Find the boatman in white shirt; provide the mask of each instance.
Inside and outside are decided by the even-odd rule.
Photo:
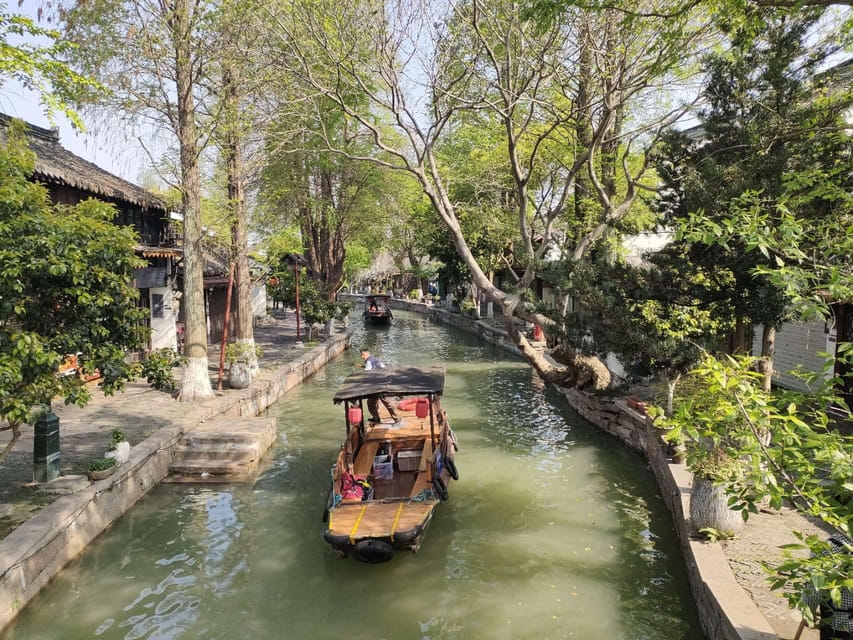
[[[393,421],[392,427],[400,426],[401,422],[392,404],[387,399],[373,397],[367,399],[367,406],[370,416],[369,422],[377,424],[381,423],[378,411],[378,403],[381,402],[388,412]],[[385,368],[385,365],[377,358],[371,355],[370,351],[366,349],[361,349],[361,357],[365,364],[364,369],[369,370]]]

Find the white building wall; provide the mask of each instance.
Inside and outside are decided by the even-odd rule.
[[[787,323],[777,332],[774,365],[774,382],[783,387],[803,391],[808,390],[804,382],[789,373],[798,368],[811,372],[822,372],[825,364],[825,357],[819,354],[828,352],[827,344],[828,336],[824,321],[820,318],[804,323]],[[755,327],[753,346],[753,355],[759,356],[761,352],[762,326]]]
[[[267,302],[266,287],[263,285],[259,286],[253,286],[251,290],[251,299],[252,313],[253,317],[264,317],[267,313]]]
[[[166,348],[177,349],[177,338],[175,314],[173,310],[173,293],[170,287],[149,288],[151,315],[150,322],[151,333],[150,338],[150,346],[152,350]],[[155,305],[155,299],[160,303]]]

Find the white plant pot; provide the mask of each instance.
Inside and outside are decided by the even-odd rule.
[[[229,387],[236,389],[243,389],[248,387],[251,383],[252,373],[250,364],[246,362],[234,362],[229,369]]]
[[[741,513],[728,507],[728,498],[723,487],[714,485],[712,481],[702,477],[694,476],[691,493],[690,504],[690,519],[696,531],[706,528],[711,528],[722,533],[732,534],[742,529],[744,525]]]

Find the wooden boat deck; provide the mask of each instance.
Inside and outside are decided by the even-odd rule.
[[[438,501],[430,500],[422,502],[395,501],[391,502],[357,502],[341,504],[330,512],[328,524],[330,533],[337,536],[347,536],[353,541],[364,538],[393,536],[397,532],[409,531],[428,521]]]

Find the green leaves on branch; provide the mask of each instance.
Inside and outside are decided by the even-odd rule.
[[[0,2],[0,88],[9,79],[16,79],[26,88],[38,93],[47,116],[52,120],[57,112],[65,115],[77,129],[84,129],[83,123],[73,107],[84,102],[90,96],[104,91],[103,87],[94,81],[76,72],[65,62],[73,46],[67,42],[59,42],[60,34],[56,30],[42,28],[28,17],[6,13],[6,2]],[[32,44],[45,39],[50,43],[46,46]],[[19,43],[12,44],[13,39]]]
[[[0,148],[0,337],[0,418],[14,425],[33,422],[35,407],[60,396],[66,403],[85,404],[90,394],[78,376],[59,376],[56,371],[64,358],[75,353],[83,375],[100,371],[104,393],[116,392],[136,371],[125,359],[126,351],[141,348],[147,340],[141,323],[145,313],[137,307],[138,291],[132,286],[133,270],[144,265],[132,250],[138,240],[132,229],[118,227],[111,222],[115,212],[112,206],[90,199],[73,207],[51,206],[45,188],[26,179],[33,168],[33,156],[26,149],[20,124],[13,123],[8,135],[8,143]]]
[[[830,380],[810,394],[779,390],[769,394],[762,389],[762,375],[753,370],[754,359],[725,357],[719,359],[707,355],[693,372],[689,397],[680,402],[671,418],[659,416],[657,424],[667,430],[667,439],[687,441],[688,447],[687,464],[696,474],[707,470],[715,459],[729,460],[728,471],[714,477],[726,486],[732,507],[742,511],[745,520],[765,501],[773,509],[791,501],[803,512],[821,520],[829,527],[849,537],[853,523],[853,484],[850,480],[850,470],[853,466],[853,438],[834,430],[827,408],[833,406],[845,406],[842,399],[836,396]],[[849,576],[853,565],[850,554],[837,554],[832,557],[793,558],[773,570],[774,587],[784,589],[793,606],[797,605],[804,586],[810,582],[839,586],[839,576]],[[825,551],[825,542],[801,536],[802,548],[809,548],[815,556]]]

